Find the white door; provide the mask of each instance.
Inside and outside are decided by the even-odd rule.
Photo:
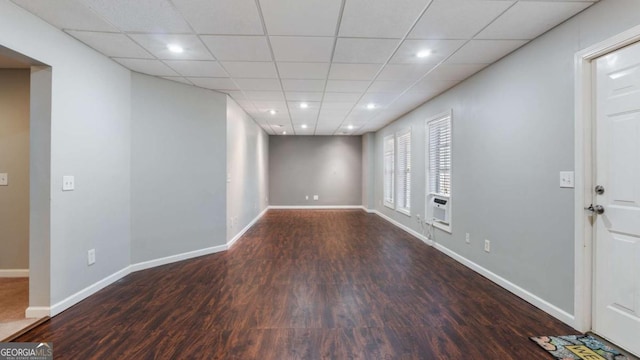
[[[596,76],[595,93],[596,97],[595,156],[595,184],[604,186],[604,193],[600,195],[594,193],[594,205],[602,205],[604,213],[596,216],[595,227],[594,309],[593,326],[594,332],[633,353],[640,354],[640,43],[636,43],[597,59],[595,65]]]

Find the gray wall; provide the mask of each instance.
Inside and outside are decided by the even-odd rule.
[[[473,77],[376,133],[376,210],[415,230],[420,231],[415,214],[425,215],[425,195],[424,120],[449,109],[453,109],[453,234],[436,231],[437,242],[568,312],[573,313],[574,259],[574,190],[559,188],[559,171],[574,169],[574,53],[640,23],[640,0],[603,0]],[[382,206],[382,140],[384,136],[408,127],[412,127],[412,218]],[[491,240],[491,254],[483,251],[483,239]],[[471,245],[464,244],[467,231],[471,237]]]
[[[226,95],[132,72],[132,158],[131,163],[132,237],[131,262],[137,263],[187,252],[226,244],[226,174]]]
[[[233,99],[227,97],[227,203],[227,220],[228,226],[227,241],[232,239],[268,206],[268,152],[269,136],[246,113]]]
[[[0,173],[8,173],[9,179],[9,186],[0,186],[0,251],[0,270],[7,269],[29,269],[29,134],[29,119],[30,73],[29,69],[18,70],[0,69]]]
[[[362,205],[362,138],[345,136],[271,136],[269,140],[269,205],[282,206]],[[313,201],[313,195],[319,195],[319,201]],[[308,194],[309,200],[304,199]]]
[[[376,159],[375,154],[375,133],[369,133],[363,134],[362,139],[362,205],[367,209],[375,209],[375,177],[371,176],[375,168],[375,163]]]
[[[129,265],[130,231],[130,137],[130,72],[102,55],[6,0],[0,0],[0,45],[18,52],[52,67],[52,95],[50,126],[50,223],[50,274],[51,283],[50,302],[54,304],[122,269]],[[75,175],[76,190],[72,192],[61,192],[63,175]],[[87,250],[96,248],[97,263],[87,267]],[[44,128],[31,130],[41,134],[47,133],[46,124],[37,123]],[[32,251],[46,252],[47,247],[43,246]],[[32,286],[30,290],[41,291]]]

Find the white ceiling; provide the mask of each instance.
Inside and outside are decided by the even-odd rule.
[[[326,135],[341,134],[360,134],[380,128],[429,99],[439,94],[591,5],[598,0],[241,0],[14,0],[12,1],[131,70],[205,88],[228,93],[270,134]],[[185,48],[179,55],[168,50],[169,43]],[[428,49],[432,55],[421,58],[415,54]],[[305,110],[299,106],[302,102],[309,105]]]

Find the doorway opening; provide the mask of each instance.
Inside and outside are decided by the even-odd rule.
[[[36,168],[34,177],[34,165],[44,162],[50,163],[50,147],[34,143],[34,133],[38,139],[46,132],[50,138],[51,71],[41,63],[6,48],[0,47],[0,227],[3,231],[0,235],[0,341],[7,341],[24,330],[37,325],[47,314],[33,309],[45,303],[48,309],[49,270],[40,266],[45,258],[48,265],[49,252],[48,237],[42,237],[42,229],[49,225],[34,223],[34,214],[43,213],[49,214],[48,203],[43,208],[42,195],[50,191],[43,188],[42,172]],[[48,173],[45,180],[49,188]]]

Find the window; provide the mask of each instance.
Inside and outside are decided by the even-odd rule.
[[[383,195],[385,207],[386,206],[393,208],[394,206],[394,159],[395,155],[394,146],[394,135],[390,135],[384,138],[384,144],[383,148],[384,156],[383,172],[384,170],[383,179],[383,183],[384,191]]]
[[[411,129],[398,133],[397,138],[398,155],[397,160],[397,210],[410,216],[411,184]]]
[[[427,141],[427,158],[428,164],[427,168],[428,174],[428,193],[445,196],[451,196],[451,163],[452,158],[451,153],[452,136],[451,125],[451,114],[447,113],[427,122],[426,143]]]

